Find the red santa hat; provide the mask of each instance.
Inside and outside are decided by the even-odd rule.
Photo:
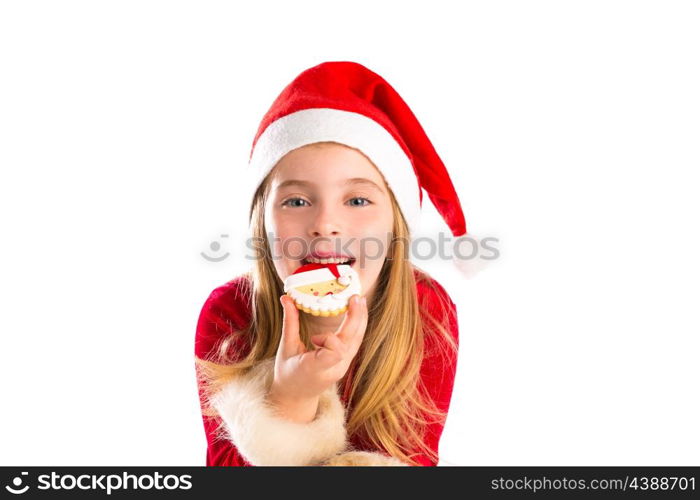
[[[256,188],[284,155],[295,149],[312,143],[330,141],[340,143],[362,151],[380,171],[397,201],[412,235],[417,231],[424,190],[455,237],[467,236],[466,223],[460,201],[446,168],[414,114],[394,88],[380,76],[356,62],[323,62],[302,72],[281,92],[263,118],[253,142],[249,163]],[[471,275],[481,266],[479,257],[455,262],[465,274]],[[467,250],[460,255],[473,253]]]

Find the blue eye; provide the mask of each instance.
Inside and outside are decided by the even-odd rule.
[[[290,202],[299,201],[306,203],[306,200],[304,200],[301,198],[291,198],[293,199],[289,199],[282,203],[283,206],[288,206],[297,207],[301,206],[299,205],[290,204]]]
[[[372,203],[371,202],[371,201],[366,198],[359,197],[355,197],[350,200],[351,202],[354,200],[363,200],[367,203],[359,204],[355,204],[352,206],[366,206]]]

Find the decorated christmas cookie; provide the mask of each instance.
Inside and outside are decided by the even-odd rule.
[[[315,316],[333,316],[344,313],[347,309],[349,300],[351,296],[362,292],[358,273],[348,264],[322,264],[310,263],[302,266],[286,279],[284,285],[284,290],[295,302],[298,309]]]

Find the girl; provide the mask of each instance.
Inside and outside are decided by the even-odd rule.
[[[442,287],[408,260],[410,237],[415,231],[424,188],[456,237],[467,233],[461,207],[446,170],[411,110],[388,83],[362,65],[349,62],[326,62],[303,72],[281,93],[263,119],[254,142],[249,165],[256,178],[250,206],[250,221],[256,256],[252,270],[214,290],[204,304],[197,325],[195,351],[201,407],[208,445],[206,465],[438,465],[438,447],[451,397],[457,360],[458,334],[456,306]],[[283,290],[283,280],[307,262],[326,263],[329,258],[348,261],[360,277],[362,296],[353,295],[346,313],[329,318],[300,312]]]

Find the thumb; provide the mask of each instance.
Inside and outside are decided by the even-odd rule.
[[[280,301],[283,307],[283,323],[281,339],[278,349],[278,355],[281,353],[283,360],[304,352],[305,350],[299,334],[299,313],[292,299],[285,294],[280,297]]]

